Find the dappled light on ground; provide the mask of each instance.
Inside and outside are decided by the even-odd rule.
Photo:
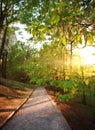
[[[27,88],[28,89],[19,90],[21,89],[15,89],[1,85],[0,86],[0,128],[2,125],[8,118],[12,112],[16,111],[16,110],[18,107],[19,106],[23,103],[24,100],[28,97],[32,90]]]

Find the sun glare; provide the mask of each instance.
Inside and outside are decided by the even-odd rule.
[[[95,65],[95,54],[94,56],[95,52],[95,48],[93,47],[88,47],[84,48],[79,51],[80,55],[81,56],[83,60],[83,64],[86,65]]]

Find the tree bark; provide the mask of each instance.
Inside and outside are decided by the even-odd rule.
[[[73,40],[70,44],[70,76],[72,73],[72,61],[73,49],[73,44],[72,46],[73,42]]]
[[[2,77],[5,78],[6,78],[6,73],[7,61],[7,54],[8,54],[6,50],[3,52],[2,59],[2,68],[1,69],[2,73]]]
[[[7,58],[7,50],[5,50],[6,39],[7,33],[7,28],[9,27],[5,27],[4,34],[3,33],[2,41],[0,49],[0,58],[2,62],[1,63],[1,76],[4,78],[6,78],[6,72]]]
[[[83,85],[82,96],[82,102],[85,106],[87,104],[86,99],[86,97],[85,87],[85,83],[84,79],[85,81],[84,72],[82,68],[82,81]]]
[[[2,0],[0,0],[0,33],[1,33],[3,26],[3,20],[4,20],[2,8]]]
[[[0,50],[0,59],[1,59],[3,52],[3,51],[5,47],[6,40],[7,30],[8,27],[5,27],[4,33],[2,39]]]

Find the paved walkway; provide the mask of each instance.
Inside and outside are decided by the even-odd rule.
[[[56,106],[52,101],[51,99],[44,88],[42,87],[40,87],[35,90],[30,98],[23,106],[7,123],[2,129],[3,130],[71,130],[67,122],[64,118],[61,113]]]

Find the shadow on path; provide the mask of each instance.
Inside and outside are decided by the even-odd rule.
[[[30,98],[23,106],[7,123],[2,129],[3,130],[71,130],[71,129],[62,114],[54,104],[49,96],[46,91],[45,88],[41,87],[40,87],[35,90]]]

